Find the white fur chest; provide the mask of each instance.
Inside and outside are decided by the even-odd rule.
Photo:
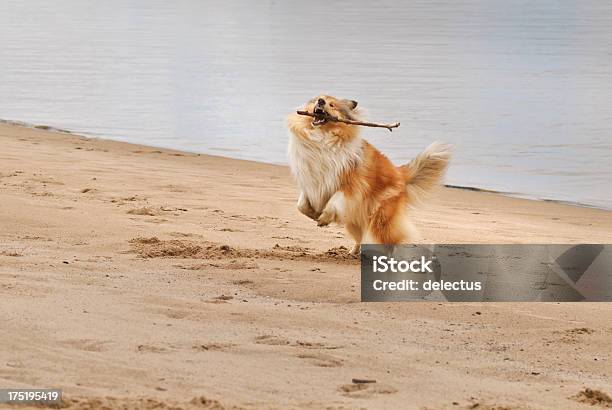
[[[360,138],[356,138],[347,143],[339,143],[333,144],[326,135],[317,130],[308,133],[306,138],[301,138],[291,134],[289,145],[289,158],[292,171],[300,188],[309,201],[315,211],[320,212],[330,198],[338,189],[342,173],[359,163],[362,151],[362,142]]]

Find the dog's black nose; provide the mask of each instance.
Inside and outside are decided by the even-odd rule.
[[[317,102],[317,105],[322,106],[326,105],[325,104],[325,100],[321,98],[319,98]]]

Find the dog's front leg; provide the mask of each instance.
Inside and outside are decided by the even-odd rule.
[[[297,203],[297,209],[303,214],[311,219],[317,221],[319,215],[312,207],[309,201],[306,197],[303,192],[301,192]]]
[[[317,221],[319,226],[326,226],[333,222],[341,222],[344,206],[344,194],[340,191],[335,192],[330,199],[329,199]]]

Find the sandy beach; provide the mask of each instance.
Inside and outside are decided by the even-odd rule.
[[[297,190],[287,167],[154,148],[0,123],[0,346],[0,388],[63,388],[67,408],[109,409],[222,408],[456,408],[501,409],[589,408],[612,406],[605,394],[612,394],[612,305],[604,303],[359,303],[359,261],[346,255],[352,243],[341,227],[319,228],[295,209]],[[424,243],[612,243],[612,212],[508,197],[490,193],[442,188],[413,216]]]

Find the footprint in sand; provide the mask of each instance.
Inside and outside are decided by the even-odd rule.
[[[152,219],[148,219],[143,222],[149,223],[160,224],[167,222],[169,221],[167,219],[159,218],[154,218]]]
[[[343,348],[341,347],[343,346],[335,345],[329,345],[325,343],[317,342],[310,342],[297,340],[292,346],[304,348],[309,349],[333,350],[334,350]]]
[[[227,351],[236,346],[236,344],[230,343],[206,343],[204,344],[197,344],[193,346],[193,350],[200,351],[200,352],[213,351]]]
[[[381,394],[391,394],[396,393],[399,391],[391,386],[385,385],[374,382],[372,383],[354,383],[341,385],[338,389],[344,396],[358,398],[365,398]]]
[[[289,345],[290,341],[284,338],[272,335],[263,335],[255,338],[255,344],[276,345],[274,346],[283,345]]]
[[[0,256],[15,257],[21,257],[25,255],[21,252],[16,250],[0,250]]]
[[[126,213],[132,215],[151,216],[155,216],[159,215],[159,211],[150,207],[142,207],[140,208],[136,208],[128,210]]]
[[[189,192],[189,187],[172,184],[168,184],[168,185],[159,186],[158,188],[171,192],[175,192],[180,193]]]
[[[214,267],[227,270],[235,270],[246,269],[244,270],[257,269],[259,266],[256,264],[251,262],[247,262],[232,260],[226,263],[209,263],[208,266]]]
[[[57,196],[49,192],[44,191],[46,192],[29,192],[32,196],[41,197],[54,197]]]
[[[112,198],[110,201],[111,203],[115,203],[119,205],[124,205],[129,202],[142,201],[146,201],[148,197],[141,197],[137,195],[133,195],[128,197]]]
[[[171,319],[183,319],[189,316],[191,312],[173,309],[168,309],[160,312],[163,315]]]
[[[245,285],[254,284],[254,281],[247,279],[238,279],[240,280],[235,280],[231,282],[232,284],[237,285]]]
[[[202,235],[193,233],[174,232],[170,232],[169,235],[175,237],[202,237]]]
[[[303,238],[287,236],[272,236],[271,238],[273,239],[288,240],[292,241],[296,241],[299,243],[308,243]]]
[[[43,186],[52,185],[65,185],[63,182],[55,180],[53,177],[41,177],[43,176],[29,179],[29,181],[42,184]]]
[[[296,355],[298,358],[307,360],[314,365],[319,367],[323,367],[334,368],[340,367],[344,364],[342,360],[330,355],[319,353],[304,353]]]
[[[105,345],[109,343],[108,341],[100,341],[89,339],[72,339],[61,342],[66,346],[90,352],[102,352],[107,350]]]
[[[165,353],[169,351],[170,346],[155,345],[141,344],[137,346],[137,350],[138,352],[147,353]]]

